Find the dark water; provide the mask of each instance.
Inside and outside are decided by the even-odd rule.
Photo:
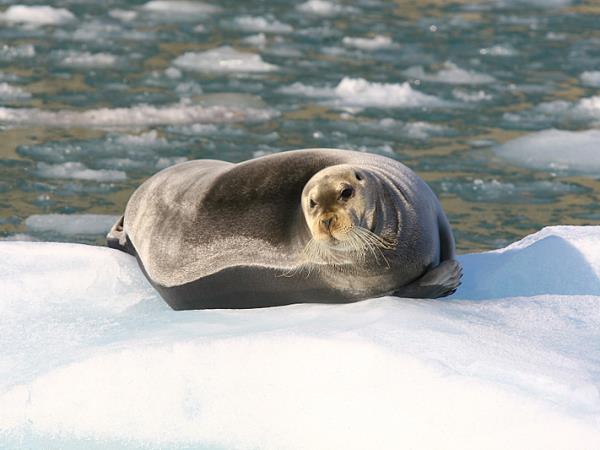
[[[141,181],[164,166],[188,159],[215,158],[236,161],[283,150],[310,147],[337,147],[379,153],[399,159],[419,173],[436,190],[453,225],[460,251],[497,248],[549,224],[596,224],[600,222],[600,137],[592,133],[581,145],[576,133],[564,133],[564,143],[553,135],[535,135],[544,161],[532,161],[534,148],[527,143],[517,145],[512,158],[503,157],[498,146],[513,139],[553,128],[570,131],[588,130],[600,127],[600,2],[560,0],[469,2],[367,0],[349,3],[261,1],[257,2],[112,2],[57,1],[49,4],[55,9],[25,10],[5,1],[0,23],[0,234],[6,238],[101,242],[108,216],[121,214],[129,195]],[[53,215],[70,213],[75,226],[67,232]],[[556,165],[551,152],[562,157]]]

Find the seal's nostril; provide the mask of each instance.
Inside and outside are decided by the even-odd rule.
[[[320,220],[326,229],[329,229],[333,220],[333,217],[329,217],[329,218]]]

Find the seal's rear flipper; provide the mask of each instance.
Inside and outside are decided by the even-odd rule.
[[[462,276],[462,268],[458,261],[452,259],[444,261],[441,264],[425,273],[421,278],[395,292],[394,296],[413,298],[435,298],[444,297],[453,294],[460,285]]]
[[[117,249],[125,252],[130,253],[128,244],[127,243],[126,235],[123,228],[124,220],[124,216],[121,217],[113,226],[107,235],[107,246],[111,248]]]

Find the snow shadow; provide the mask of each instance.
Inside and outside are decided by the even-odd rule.
[[[600,295],[600,279],[594,268],[582,253],[564,238],[556,235],[550,235],[539,240],[524,248],[509,248],[504,251],[465,255],[458,257],[464,268],[463,284],[452,298],[478,300],[508,297],[527,296],[550,294],[555,295]]]

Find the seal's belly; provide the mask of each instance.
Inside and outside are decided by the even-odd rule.
[[[284,271],[265,267],[238,266],[229,268],[213,274],[179,286],[167,287],[155,284],[155,286],[171,307],[176,310],[231,308],[237,309],[280,306],[298,303],[347,303],[389,294],[395,289],[389,286],[396,284],[392,279],[373,278],[368,283],[355,277],[353,283],[340,281],[339,276],[336,280],[338,286],[333,286],[325,281],[322,277],[313,275],[308,277],[302,274],[290,275]]]

